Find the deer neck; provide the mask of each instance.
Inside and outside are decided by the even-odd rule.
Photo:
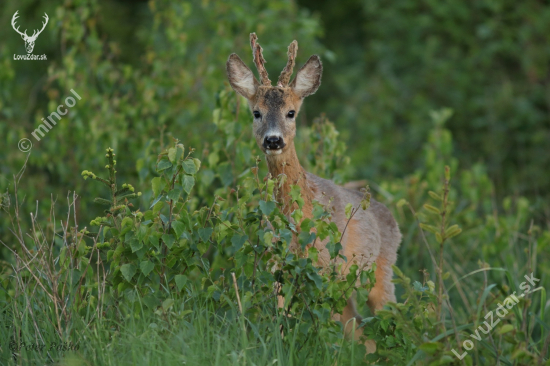
[[[313,207],[312,203],[314,195],[314,189],[312,182],[308,181],[307,175],[305,170],[301,165],[298,159],[294,145],[292,143],[284,152],[278,155],[266,155],[267,162],[270,174],[274,179],[283,173],[286,177],[282,186],[276,190],[276,197],[278,201],[284,203],[284,214],[290,214],[297,208],[297,204],[291,205],[291,200],[290,193],[292,184],[300,187],[302,197],[304,201],[304,205],[302,209],[304,218],[311,218]]]

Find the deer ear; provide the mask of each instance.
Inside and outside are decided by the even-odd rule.
[[[254,76],[252,72],[240,58],[237,54],[234,53],[230,55],[226,65],[227,75],[232,88],[238,93],[248,99],[251,99],[256,93],[259,83]]]
[[[290,85],[293,90],[299,97],[304,98],[310,95],[315,93],[319,87],[321,83],[322,68],[322,64],[320,58],[316,55],[312,55],[309,59],[304,65],[298,72],[295,78]]]

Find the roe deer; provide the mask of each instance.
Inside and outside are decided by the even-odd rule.
[[[304,217],[312,217],[312,202],[316,200],[324,205],[330,205],[333,220],[344,235],[341,242],[343,248],[341,252],[347,259],[349,263],[356,263],[360,267],[370,266],[376,261],[375,278],[376,282],[368,297],[368,305],[373,312],[381,308],[388,301],[395,301],[394,286],[391,281],[393,273],[391,266],[395,263],[401,236],[397,223],[388,209],[382,204],[372,199],[370,207],[366,210],[358,210],[349,223],[345,214],[345,205],[351,203],[358,208],[364,195],[360,192],[347,189],[305,171],[298,160],[293,140],[296,132],[296,119],[304,98],[316,92],[321,83],[322,65],[319,56],[313,55],[298,72],[295,78],[290,82],[298,47],[297,41],[293,41],[288,48],[288,61],[278,80],[277,86],[272,86],[264,65],[265,61],[256,34],[252,32],[250,39],[254,61],[259,73],[261,83],[257,81],[252,72],[236,54],[231,54],[226,64],[229,82],[235,91],[246,98],[253,115],[253,132],[258,145],[265,154],[270,174],[274,177],[284,174],[288,177],[277,193],[277,200],[284,203],[286,214],[291,212],[289,192],[292,183],[300,186],[304,204],[303,209]],[[353,321],[362,319],[357,311],[355,298],[351,296],[342,315],[335,314],[334,318],[341,321],[346,328],[346,335],[351,336]],[[318,267],[326,267],[330,262],[330,256],[325,247],[326,241],[314,245],[319,251]],[[367,341],[368,352],[373,352],[375,348],[374,341]],[[356,340],[363,331],[359,328],[353,336]],[[296,249],[296,243],[290,247]]]

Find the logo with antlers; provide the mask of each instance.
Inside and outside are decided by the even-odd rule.
[[[28,54],[32,53],[36,40],[39,34],[43,31],[47,24],[49,19],[46,12],[44,16],[45,20],[42,27],[39,31],[35,30],[34,31],[31,37],[26,34],[27,29],[23,32],[19,31],[19,25],[16,29],[16,20],[18,17],[18,11],[12,16],[11,25],[15,31],[20,34],[23,39],[25,43],[25,47]]]

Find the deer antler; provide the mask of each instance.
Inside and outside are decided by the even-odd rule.
[[[250,33],[250,41],[253,55],[253,59],[259,73],[262,85],[267,86],[271,86],[271,82],[268,76],[267,70],[266,70],[264,65],[266,62],[263,57],[262,50],[261,46],[257,42],[258,36],[254,33]]]
[[[24,33],[19,31],[19,25],[16,29],[16,20],[18,17],[18,11],[16,11],[16,12],[13,16],[11,22],[11,24],[14,30],[22,36],[28,37],[27,33],[26,35],[26,29]]]
[[[295,39],[288,47],[288,59],[287,64],[279,76],[277,86],[284,87],[288,86],[291,77],[293,72],[293,68],[295,64],[295,60],[297,53],[298,48],[298,44]]]
[[[38,31],[34,30],[33,32],[33,35],[29,38],[33,38],[35,39],[45,28],[48,22],[49,18],[45,12],[45,15],[43,16],[45,19],[45,24],[44,22],[42,23],[43,25],[42,29],[36,33]]]

